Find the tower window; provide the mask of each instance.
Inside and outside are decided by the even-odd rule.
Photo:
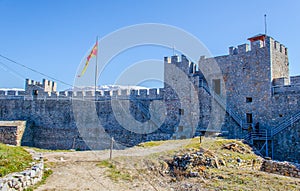
[[[215,93],[219,95],[221,94],[221,83],[220,79],[213,79],[213,88]]]
[[[246,97],[246,103],[251,103],[252,101],[252,97]]]
[[[184,109],[179,109],[179,115],[184,115]]]
[[[36,96],[38,95],[38,90],[33,90],[33,95]]]
[[[253,123],[253,118],[252,113],[246,113],[246,122],[249,123]]]

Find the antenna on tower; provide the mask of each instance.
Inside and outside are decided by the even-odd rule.
[[[266,18],[267,20],[267,15],[265,14],[264,13],[264,17],[265,31],[265,37],[267,34],[267,21]]]

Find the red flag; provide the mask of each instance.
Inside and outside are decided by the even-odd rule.
[[[87,56],[85,65],[81,73],[78,77],[79,77],[83,76],[85,72],[87,69],[89,62],[91,58],[97,56],[98,48],[98,42],[96,42],[96,43],[88,56]]]

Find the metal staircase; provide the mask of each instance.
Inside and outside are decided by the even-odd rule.
[[[207,82],[203,80],[200,80],[200,82],[199,87],[203,88],[207,93],[211,95],[216,102],[230,115],[243,130],[247,130],[247,128],[251,125],[252,129],[252,130],[247,133],[243,138],[245,140],[249,143],[253,145],[255,141],[259,142],[260,141],[264,141],[264,144],[256,151],[259,153],[265,149],[266,156],[268,156],[268,144],[272,143],[272,139],[275,135],[292,126],[297,122],[300,120],[300,112],[296,113],[290,117],[289,117],[285,119],[279,124],[274,128],[270,130],[266,129],[260,129],[259,131],[255,131],[254,129],[254,125],[253,124],[249,124],[243,122],[242,118],[230,108],[226,104],[224,98],[217,94],[209,88]]]
[[[241,117],[230,108],[226,104],[225,100],[221,96],[217,94],[213,91],[211,91],[207,84],[204,80],[200,80],[200,84],[199,86],[201,87],[214,98],[221,107],[234,119],[239,126],[243,129],[248,125],[252,125],[253,128],[253,124],[243,123],[243,121]]]
[[[245,135],[243,139],[247,140],[248,141],[252,144],[253,144],[253,141],[258,140],[256,141],[260,140],[264,140],[263,141],[267,140],[271,140],[271,133],[266,129],[262,129],[258,131],[259,132],[255,131],[249,132]]]
[[[272,129],[271,133],[271,137],[272,137],[282,131],[289,127],[294,125],[295,122],[299,121],[300,117],[300,112],[297,113],[286,119],[281,123],[273,129]]]
[[[248,130],[249,126],[250,126],[252,130],[247,133],[243,138],[245,140],[250,144],[251,144],[254,149],[256,153],[262,156],[261,152],[264,148],[267,156],[268,156],[268,139],[269,141],[271,137],[271,133],[268,130],[264,129],[260,129],[258,132],[254,131],[254,125],[251,123],[244,123],[241,117],[230,108],[226,104],[223,98],[217,94],[213,91],[212,92],[205,81],[201,79],[200,83],[200,87],[201,87],[213,97],[222,108],[226,110],[226,111],[236,122],[242,129],[243,130]],[[265,143],[260,147],[262,148],[258,149],[257,148],[253,146],[254,141],[265,141]]]

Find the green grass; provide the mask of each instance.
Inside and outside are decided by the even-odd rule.
[[[183,179],[184,182],[191,183],[199,183],[199,188],[210,190],[228,190],[233,191],[246,190],[260,190],[264,191],[275,190],[300,190],[300,182],[298,179],[262,172],[257,169],[252,169],[252,159],[258,159],[259,157],[252,152],[243,154],[230,150],[222,149],[223,146],[230,143],[235,143],[249,151],[251,151],[250,147],[239,140],[203,137],[202,140],[201,148],[211,151],[218,159],[222,159],[226,162],[226,166],[220,166],[220,169],[207,167],[204,173],[200,179],[194,178]],[[146,176],[153,184],[160,184],[161,181],[165,181],[170,185],[170,177],[166,174],[163,176],[158,172],[161,168],[163,163],[160,162],[172,159],[174,154],[190,152],[194,152],[199,149],[199,137],[196,138],[190,139],[185,146],[176,148],[172,150],[157,153],[153,153],[146,156],[127,156],[115,157],[113,161],[106,160],[102,161],[97,165],[100,167],[107,168],[106,174],[114,180],[124,178],[120,178],[120,174],[126,175],[125,177],[139,181],[144,181]],[[141,143],[147,147],[156,146],[166,142],[173,144],[174,140],[167,141]],[[250,165],[239,165],[236,159],[239,158],[243,160],[243,164],[246,163]],[[150,166],[152,170],[148,171]],[[202,178],[204,180],[201,184]]]
[[[251,147],[243,143],[239,140],[228,139],[218,138],[212,138],[202,137],[201,147],[208,150],[213,152],[218,158],[223,158],[226,162],[228,167],[218,169],[214,168],[207,168],[206,173],[211,175],[211,179],[206,181],[206,182],[203,186],[203,188],[215,190],[278,190],[298,190],[300,187],[300,181],[294,181],[293,178],[276,175],[263,172],[249,168],[245,169],[238,167],[237,163],[235,159],[239,158],[243,160],[251,165],[251,161],[260,158],[252,152],[243,154],[226,149],[222,149],[223,146],[230,143],[234,143],[245,148],[249,151],[252,151]],[[199,149],[200,145],[199,141],[199,137],[191,139],[189,144],[185,146],[185,149]]]
[[[231,143],[233,142],[238,144],[239,145],[243,146],[244,144],[237,140],[229,139],[225,139],[220,137],[214,138],[206,137],[202,137],[202,140],[201,147],[206,149],[215,150],[219,149],[222,146],[226,144]],[[188,143],[185,147],[186,148],[190,148],[199,149],[200,145],[199,137],[197,137],[190,139],[189,145]]]
[[[0,177],[2,177],[10,173],[14,172],[18,172],[24,170],[32,165],[29,164],[33,161],[33,160],[31,155],[23,148],[22,147],[8,146],[4,144],[0,144]]]
[[[152,147],[159,146],[167,142],[165,141],[150,141],[148,142],[144,142],[137,145],[138,147],[142,147],[147,148]]]
[[[97,166],[107,168],[115,168],[115,164],[114,166],[110,161],[106,160],[102,160],[104,161],[100,161],[97,165]]]
[[[239,158],[243,160],[250,160],[258,158],[256,157],[258,156],[253,153],[240,153],[231,151],[226,149],[222,149],[223,146],[230,143],[235,143],[240,146],[247,149],[248,151],[252,151],[252,148],[238,140],[230,139],[216,138],[212,138],[202,137],[201,149],[202,148],[212,151],[223,158]],[[188,149],[199,149],[200,145],[199,140],[199,136],[195,138],[191,139],[190,143],[183,148]]]
[[[122,169],[118,169],[115,164],[108,160],[102,160],[104,161],[100,161],[97,165],[98,167],[107,168],[106,173],[107,173],[107,177],[111,178],[112,180],[117,182],[117,181],[121,180],[132,181],[132,178],[130,174],[125,171],[127,170]]]
[[[247,169],[238,169],[225,168],[221,169],[207,169],[207,173],[212,174],[212,179],[205,184],[204,187],[209,189],[224,190],[264,190],[298,190],[300,187],[300,183],[296,181],[289,177],[280,176],[278,175],[265,173],[260,171],[254,171]],[[220,175],[224,179],[219,179]]]
[[[33,147],[23,146],[23,148],[33,149],[35,151],[40,153],[53,152],[73,152],[76,150],[56,150],[44,149]]]

